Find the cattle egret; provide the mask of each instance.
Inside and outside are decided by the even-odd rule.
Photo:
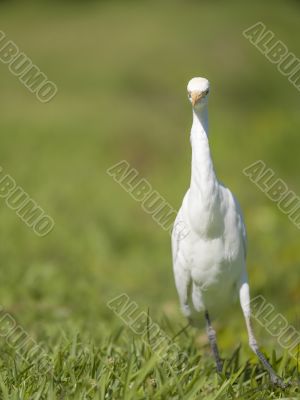
[[[187,87],[188,97],[192,105],[193,115],[193,122],[191,130],[191,137],[192,155],[190,187],[184,197],[182,205],[177,215],[172,234],[172,252],[175,281],[183,314],[190,319],[194,312],[204,312],[208,337],[218,372],[222,372],[222,364],[219,354],[216,338],[216,334],[211,324],[208,310],[221,310],[226,303],[238,293],[247,328],[250,346],[270,375],[271,381],[281,387],[285,386],[282,380],[275,372],[265,357],[260,351],[253,333],[250,317],[250,299],[246,265],[246,232],[239,204],[229,189],[224,186],[217,180],[210,152],[208,136],[208,111],[209,83],[207,79],[198,77],[190,80]],[[180,230],[176,228],[184,225],[184,236]]]

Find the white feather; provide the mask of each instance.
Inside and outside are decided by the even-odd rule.
[[[246,240],[245,228],[240,208],[236,200],[229,189],[223,186],[216,177],[210,152],[208,137],[207,94],[193,107],[193,123],[191,131],[192,159],[191,178],[190,187],[185,195],[174,226],[184,226],[185,235],[181,235],[181,230],[173,229],[172,242],[174,275],[182,309],[186,316],[191,315],[190,302],[196,311],[200,311],[217,307],[221,307],[231,299],[238,287],[245,270]],[[194,78],[187,87],[190,93],[205,92],[209,87],[208,81],[203,78]],[[190,284],[192,288],[192,297],[189,290]]]

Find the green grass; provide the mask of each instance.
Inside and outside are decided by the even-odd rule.
[[[225,361],[223,376],[217,376],[214,365],[208,355],[207,345],[197,345],[195,332],[186,331],[176,342],[188,357],[182,362],[170,362],[169,357],[160,357],[158,352],[147,337],[134,337],[128,329],[121,327],[92,340],[89,335],[82,336],[74,331],[65,331],[55,340],[49,340],[47,351],[51,359],[51,369],[46,373],[40,373],[44,370],[25,353],[22,359],[9,347],[2,346],[2,352],[0,386],[2,399],[128,399],[192,399],[196,398],[215,399],[254,399],[297,398],[298,372],[286,357],[278,358],[273,353],[272,364],[291,384],[284,391],[271,385],[265,371],[252,359],[242,364],[240,360],[240,346]],[[171,333],[168,327],[165,332]]]
[[[6,65],[0,64],[1,87],[0,106],[0,164],[55,221],[54,231],[44,238],[38,237],[0,200],[0,257],[1,263],[0,304],[17,322],[37,344],[42,343],[51,360],[52,372],[44,374],[25,346],[22,358],[3,334],[0,343],[0,399],[220,399],[224,398],[255,399],[297,397],[298,381],[297,362],[289,358],[272,336],[256,322],[255,329],[259,341],[278,373],[293,384],[284,391],[271,387],[267,376],[249,349],[244,321],[238,304],[233,305],[226,315],[214,315],[214,322],[229,378],[216,375],[203,329],[188,328],[181,332],[186,323],[180,313],[172,273],[169,237],[105,171],[124,158],[174,207],[178,208],[189,181],[191,109],[186,97],[186,83],[193,76],[206,76],[211,80],[210,112],[211,146],[218,176],[238,197],[245,215],[249,244],[248,267],[253,296],[261,294],[299,331],[299,232],[290,221],[241,171],[247,166],[260,158],[298,194],[300,193],[298,152],[300,143],[299,92],[241,35],[244,29],[261,19],[298,57],[300,53],[298,37],[298,2],[290,1],[262,5],[259,1],[247,4],[231,1],[224,5],[219,2],[165,0],[148,3],[144,1],[32,2],[4,1],[0,3],[1,28],[59,88],[58,95],[48,104],[40,104],[9,71]],[[105,304],[122,293],[127,293],[131,300],[137,303],[140,311],[149,311],[152,320],[190,356],[179,372],[157,359],[154,350],[115,315]]]

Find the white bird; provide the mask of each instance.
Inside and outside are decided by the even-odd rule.
[[[249,287],[246,266],[246,232],[241,211],[237,201],[229,189],[223,186],[217,179],[214,169],[210,151],[208,136],[208,114],[209,80],[198,77],[191,79],[187,86],[188,96],[193,108],[193,122],[191,130],[192,160],[190,186],[184,197],[183,202],[175,221],[172,236],[172,250],[174,275],[182,312],[187,318],[191,318],[193,312],[203,312],[205,317],[208,337],[215,360],[218,372],[222,372],[222,365],[218,350],[215,332],[211,325],[208,310],[218,311],[238,293],[248,332],[250,346],[269,373],[272,382],[281,386],[285,386],[283,382],[260,351],[253,333],[250,317],[250,302]]]

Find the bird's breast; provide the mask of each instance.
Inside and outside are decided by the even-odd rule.
[[[189,248],[186,248],[186,254],[190,267],[191,274],[193,281],[198,284],[208,286],[216,284],[220,281],[235,280],[237,279],[242,269],[243,262],[242,253],[240,249],[240,243],[237,237],[235,242],[228,243],[223,237],[207,240],[202,240],[196,237],[193,242],[191,241]]]

